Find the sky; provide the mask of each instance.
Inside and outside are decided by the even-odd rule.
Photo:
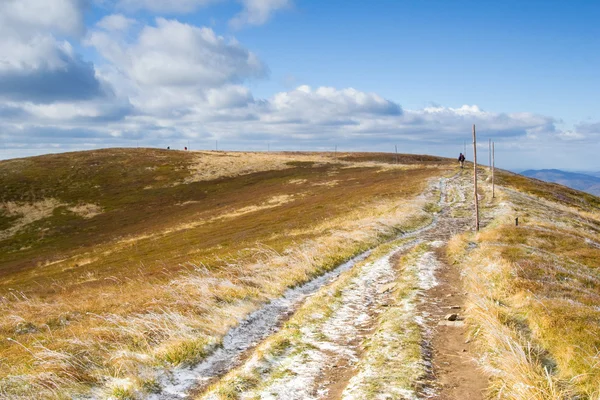
[[[497,167],[515,170],[551,168],[600,172],[600,0],[555,1],[383,0],[377,1],[327,0],[0,0],[0,159],[110,147],[143,147],[239,150],[394,151],[455,157],[467,146],[467,159],[472,160],[472,124],[477,125],[479,162],[487,164],[489,139],[495,142]]]

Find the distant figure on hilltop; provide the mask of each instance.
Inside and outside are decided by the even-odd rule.
[[[459,154],[458,160],[460,164],[461,168],[464,168],[465,157],[462,152],[461,154],[460,152],[460,156]]]

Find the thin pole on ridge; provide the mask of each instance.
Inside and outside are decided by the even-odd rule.
[[[398,149],[396,144],[395,146],[395,150],[396,164],[400,163],[399,162],[398,157]]]
[[[495,198],[495,180],[494,182],[495,174],[495,142],[492,142],[492,198]]]
[[[473,138],[473,148],[474,158],[473,162],[474,166],[474,192],[475,214],[475,230],[479,232],[479,214],[478,199],[477,176],[477,164],[476,141],[476,131],[475,124],[473,124],[473,132],[472,130]]]
[[[492,154],[491,156],[492,149],[492,145],[491,138],[489,138],[488,156],[489,160],[487,161],[489,161],[488,165],[491,170],[492,160]]]

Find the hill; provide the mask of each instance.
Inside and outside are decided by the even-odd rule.
[[[441,398],[480,398],[484,391],[497,398],[529,399],[597,398],[600,375],[596,349],[600,347],[600,198],[579,191],[498,170],[495,195],[492,199],[488,168],[480,168],[481,232],[472,231],[472,171],[440,157],[375,153],[281,153],[191,152],[144,149],[109,149],[97,151],[59,154],[0,162],[0,286],[0,349],[0,396],[7,399],[50,398],[168,399],[305,398],[320,392],[317,398],[411,398],[434,394]]]
[[[553,169],[546,169],[544,170],[528,170],[521,172],[522,175],[538,179],[549,182],[553,182],[598,196],[600,196],[600,177],[588,174],[569,172]]]

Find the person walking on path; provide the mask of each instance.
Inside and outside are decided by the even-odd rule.
[[[458,160],[460,164],[461,168],[464,168],[465,157],[462,152],[461,154],[460,152],[460,156],[459,154]]]

